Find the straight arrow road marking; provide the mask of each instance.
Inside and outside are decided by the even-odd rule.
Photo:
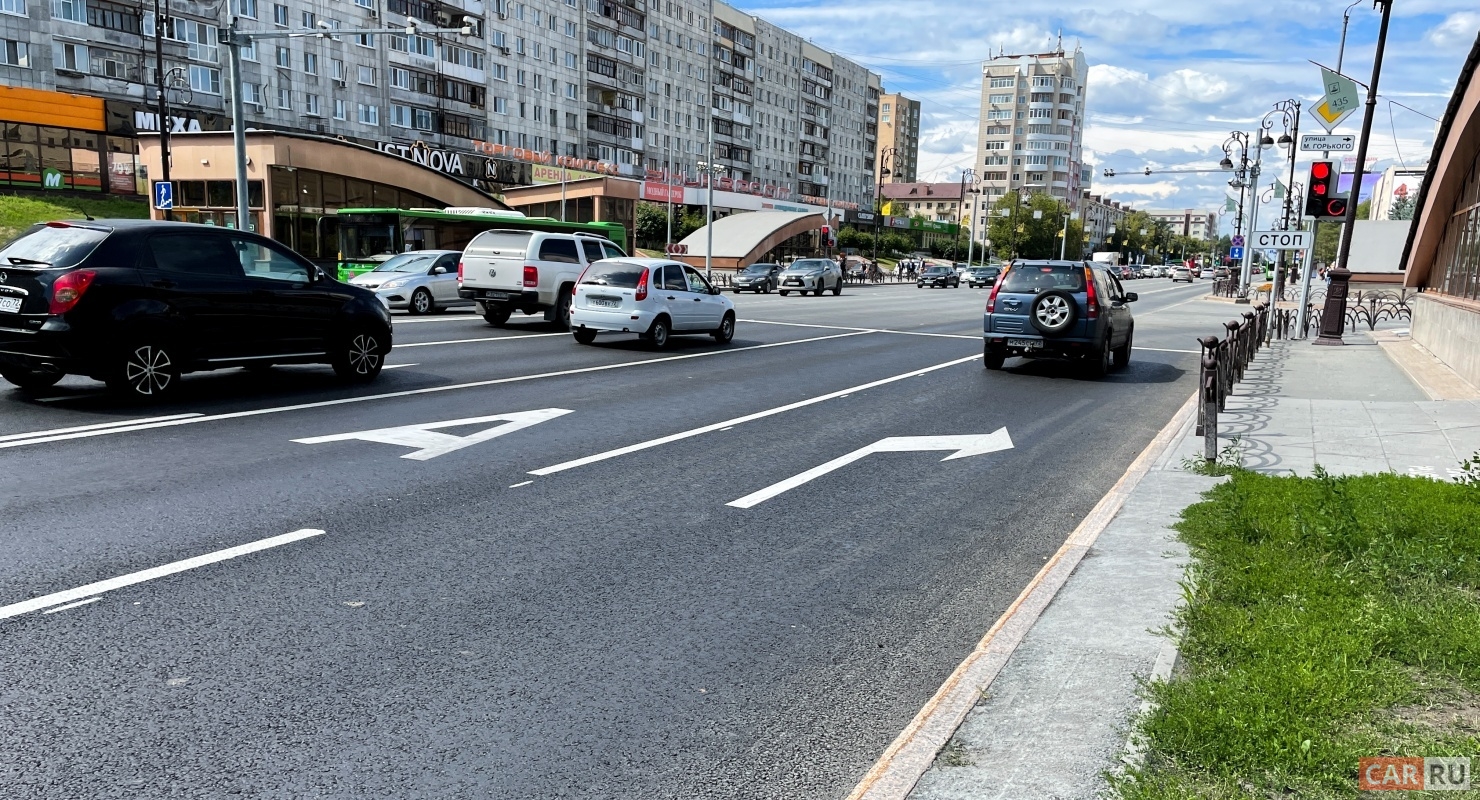
[[[941,460],[948,461],[1010,449],[1015,447],[1005,427],[989,434],[944,436],[890,437],[847,454],[726,504],[731,507],[747,509],[861,459],[871,454],[885,452],[910,452],[951,450],[955,452]]]
[[[110,579],[0,607],[0,620],[85,599],[106,592],[249,554],[324,534],[325,530],[311,529],[300,530],[132,573]]]
[[[571,410],[552,408],[395,427],[291,440],[303,444],[316,444],[352,440],[359,440],[415,448],[414,452],[403,454],[401,458],[425,461],[569,414]],[[457,436],[438,432],[438,429],[491,422],[505,423],[467,436]]]

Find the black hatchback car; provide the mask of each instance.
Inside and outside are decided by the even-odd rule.
[[[105,381],[113,390],[138,399],[156,399],[176,391],[183,373],[232,367],[260,369],[276,364],[326,363],[348,381],[370,381],[378,375],[391,346],[390,312],[370,290],[341,283],[281,244],[251,233],[195,224],[140,220],[89,220],[37,224],[0,248],[0,377],[26,390],[46,389],[70,373]]]

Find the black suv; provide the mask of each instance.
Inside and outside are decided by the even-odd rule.
[[[37,224],[0,248],[0,377],[28,391],[48,388],[69,373],[104,381],[118,392],[139,399],[156,399],[176,391],[182,373],[231,367],[264,368],[274,364],[328,363],[344,380],[369,381],[377,376],[391,347],[390,312],[370,290],[341,283],[278,242],[250,233],[195,224],[139,220],[89,220]]]
[[[960,288],[960,277],[958,272],[954,267],[946,266],[930,266],[921,272],[917,280],[917,288],[931,287],[936,288]]]

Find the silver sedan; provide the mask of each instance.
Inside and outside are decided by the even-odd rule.
[[[407,310],[414,315],[433,313],[442,308],[471,305],[472,301],[458,298],[457,264],[462,254],[458,251],[442,250],[424,250],[400,254],[390,258],[371,271],[352,278],[349,283],[374,290],[383,303],[392,310]]]

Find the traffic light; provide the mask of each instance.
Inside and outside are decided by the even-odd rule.
[[[1347,213],[1348,196],[1337,195],[1337,187],[1340,173],[1334,161],[1316,161],[1311,164],[1310,169],[1306,202],[1305,215],[1317,219],[1344,218]]]
[[[820,230],[821,237],[824,247],[836,247],[836,241],[829,225],[823,225]]]

